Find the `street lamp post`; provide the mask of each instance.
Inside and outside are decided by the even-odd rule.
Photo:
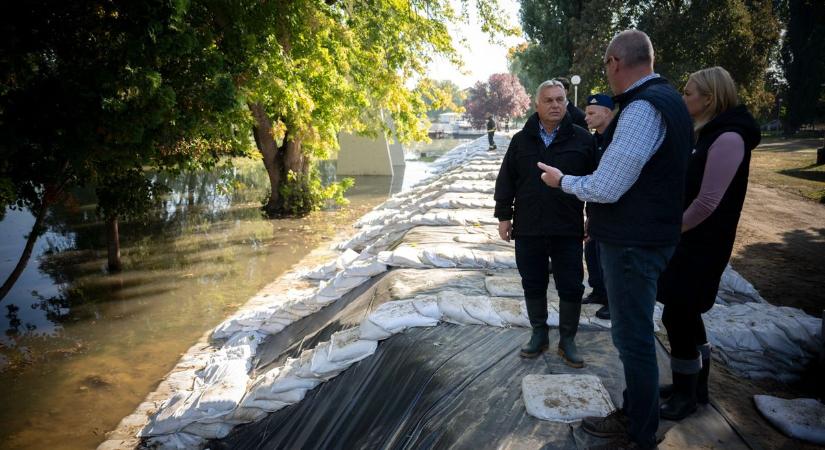
[[[574,87],[574,104],[576,107],[578,103],[577,98],[577,88],[581,81],[581,77],[577,75],[573,75],[570,80]]]

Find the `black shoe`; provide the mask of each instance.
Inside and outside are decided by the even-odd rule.
[[[590,304],[594,303],[603,305],[607,305],[607,300],[606,295],[600,293],[592,292],[582,300],[582,304]]]
[[[610,320],[610,313],[609,308],[607,305],[603,305],[595,314],[595,316],[599,319],[606,320]]]
[[[693,413],[697,410],[696,395],[696,389],[699,373],[687,374],[673,372],[673,384],[672,393],[668,399],[661,404],[660,409],[660,417],[664,419],[676,421],[681,420]]]
[[[527,345],[520,350],[520,356],[527,358],[535,358],[545,351],[549,348],[549,336],[548,338],[549,327],[545,326],[534,327],[530,340]]]
[[[604,438],[625,437],[629,423],[629,419],[622,409],[616,409],[605,417],[587,417],[582,420],[581,426],[584,431],[591,435]]]

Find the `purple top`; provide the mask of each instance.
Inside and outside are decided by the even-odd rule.
[[[682,232],[692,229],[709,217],[719,204],[736,173],[744,157],[744,141],[738,133],[732,132],[725,132],[720,135],[709,148],[700,191],[697,196],[683,213],[682,226]]]

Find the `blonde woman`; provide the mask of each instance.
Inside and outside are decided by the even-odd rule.
[[[667,268],[659,279],[658,298],[665,306],[662,319],[667,331],[671,349],[671,365],[673,384],[659,389],[664,402],[660,406],[660,417],[671,420],[679,420],[695,412],[698,403],[708,404],[708,377],[710,365],[710,349],[701,315],[713,306],[721,277],[731,255],[737,227],[747,188],[751,151],[760,143],[760,133],[758,125],[745,106],[739,103],[734,81],[723,67],[711,67],[691,74],[684,88],[683,99],[694,122],[695,145],[689,158],[685,189],[685,209],[682,220],[682,237]]]

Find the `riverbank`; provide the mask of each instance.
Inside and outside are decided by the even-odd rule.
[[[238,170],[239,189],[229,193],[218,190],[215,178],[207,175],[184,177],[173,185],[173,192],[150,224],[122,223],[122,250],[126,271],[112,276],[104,271],[106,257],[103,227],[94,216],[93,197],[81,191],[49,218],[49,231],[40,238],[24,275],[3,303],[5,331],[0,338],[0,353],[5,361],[0,372],[0,447],[7,449],[94,449],[126,414],[130,413],[199,337],[237,310],[244,302],[318,246],[327,246],[340,231],[390,195],[393,187],[389,177],[357,177],[356,186],[345,196],[352,202],[345,208],[317,212],[304,219],[266,220],[260,215],[260,204],[267,175],[258,161]],[[8,215],[3,225],[3,265],[14,264],[31,216],[24,212]]]

